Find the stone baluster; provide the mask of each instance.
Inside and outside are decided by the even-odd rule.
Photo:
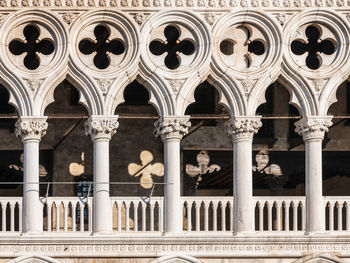
[[[165,228],[165,232],[170,233],[178,233],[182,231],[182,207],[180,197],[180,142],[183,136],[187,134],[190,126],[189,117],[183,116],[182,117],[176,116],[169,116],[161,119],[155,123],[155,134],[161,137],[164,143],[164,164],[165,170],[164,183],[165,181],[164,190],[164,203],[165,207],[164,212]]]
[[[252,143],[254,134],[257,133],[262,124],[259,116],[254,116],[250,117],[236,117],[228,122],[228,134],[232,136],[233,142],[233,184],[234,206],[234,230],[237,234],[241,232],[249,232],[254,230],[254,207],[252,198],[253,194],[252,171]]]
[[[109,143],[112,137],[117,131],[119,124],[117,120],[119,116],[95,116],[90,117],[85,123],[85,131],[86,135],[90,135],[94,145],[94,152],[93,179],[94,183],[93,188],[93,194],[94,198],[93,207],[93,227],[92,231],[95,233],[107,233],[112,231],[112,207],[110,199],[109,180]]]
[[[39,233],[43,231],[43,205],[39,198],[39,144],[41,139],[46,133],[48,125],[46,121],[47,117],[21,117],[16,123],[16,128],[15,132],[17,137],[21,138],[24,145],[24,159],[23,163],[24,171],[23,204],[22,218],[22,228],[24,233]]]
[[[306,170],[305,172],[306,210],[306,231],[309,232],[325,231],[325,213],[322,189],[322,143],[325,133],[332,124],[331,120],[332,116],[323,116],[325,117],[314,116],[310,117],[306,117],[300,120],[295,123],[297,133],[302,136],[305,143],[305,166]]]

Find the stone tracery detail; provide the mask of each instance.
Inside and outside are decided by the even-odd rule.
[[[87,38],[84,39],[79,42],[79,51],[85,55],[89,55],[94,54],[93,62],[95,66],[99,69],[106,69],[110,64],[110,55],[111,53],[115,55],[120,55],[125,52],[125,45],[123,41],[119,39],[114,39],[110,40],[109,38],[111,34],[109,28],[105,25],[100,24],[96,26],[94,30],[94,34],[95,38],[94,40]]]
[[[248,139],[252,139],[254,134],[256,134],[261,126],[262,126],[262,122],[260,121],[260,117],[250,117],[252,118],[246,117],[242,117],[240,118],[236,118],[232,120],[229,121],[227,125],[227,133],[233,137],[233,139],[240,139],[244,138]]]
[[[191,125],[189,118],[173,117],[166,117],[154,123],[155,128],[154,132],[156,136],[160,136],[163,141],[170,139],[182,139],[182,137],[188,134],[188,131]]]
[[[240,70],[245,70],[251,68],[255,68],[261,64],[263,60],[266,53],[265,43],[263,35],[255,28],[251,26],[240,24],[241,25],[236,25],[229,28],[225,31],[223,39],[220,43],[220,50],[226,63],[231,66]]]
[[[165,41],[153,40],[150,44],[149,48],[152,54],[159,56],[165,54],[164,62],[167,68],[174,70],[178,68],[181,64],[181,60],[179,56],[181,53],[185,55],[192,55],[195,51],[195,47],[193,43],[189,39],[185,39],[181,40],[181,33],[177,27],[169,25],[170,26],[165,27],[164,31]]]
[[[310,25],[305,28],[305,33],[306,39],[298,38],[294,40],[291,44],[291,50],[294,54],[298,56],[302,56],[305,61],[306,66],[310,69],[315,70],[319,69],[323,65],[323,60],[327,59],[327,56],[334,54],[336,50],[335,40],[328,37],[322,40],[322,33],[321,29],[313,25]]]
[[[53,53],[55,48],[52,39],[39,39],[40,35],[39,28],[32,24],[25,26],[23,32],[25,39],[23,40],[13,39],[9,44],[9,50],[13,55],[18,56],[24,54],[24,58],[23,62],[26,68],[32,70],[37,69],[40,65],[40,59],[39,54],[45,55],[49,55]]]
[[[46,129],[47,131],[48,124],[46,121],[47,117],[37,118],[32,117],[34,118],[29,117],[27,118],[23,117],[17,120],[15,127],[16,127],[15,132],[16,136],[24,141],[24,140],[28,140],[32,139],[39,140],[46,134]]]
[[[324,137],[325,132],[328,132],[328,128],[332,125],[331,116],[329,117],[325,117],[324,119],[316,118],[305,118],[298,121],[295,124],[296,127],[295,132],[302,136],[303,136],[304,141],[311,139],[323,139]]]
[[[116,133],[119,126],[119,122],[117,121],[118,117],[116,116],[91,116],[85,123],[85,134],[87,135],[91,135],[92,140],[99,139],[111,139],[112,136]]]

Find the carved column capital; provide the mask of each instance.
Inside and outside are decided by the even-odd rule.
[[[325,132],[328,132],[328,128],[332,125],[332,116],[310,116],[302,119],[294,123],[296,127],[295,132],[302,136],[303,136],[304,141],[306,141],[312,139],[319,139],[323,140]]]
[[[22,117],[17,120],[17,121],[15,125],[15,133],[17,137],[22,139],[23,143],[24,142],[28,140],[35,140],[40,141],[42,137],[46,134],[46,129],[47,131],[48,124],[46,121],[47,117]]]
[[[262,122],[260,121],[261,117],[259,116],[252,116],[250,117],[240,116],[234,118],[230,120],[227,126],[227,133],[233,137],[233,140],[240,139],[253,139],[254,134],[256,134],[261,126],[262,126]]]
[[[118,117],[117,115],[111,116],[104,116],[92,115],[85,123],[85,133],[86,135],[90,135],[93,142],[94,141],[100,139],[105,139],[110,140],[112,136],[116,133],[119,126]]]
[[[165,141],[171,139],[177,139],[181,140],[183,136],[187,135],[191,124],[189,120],[189,116],[169,116],[161,119],[155,122],[155,128],[154,132],[156,136],[160,136],[163,141]]]

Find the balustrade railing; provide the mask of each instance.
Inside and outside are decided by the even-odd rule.
[[[306,217],[305,196],[277,196],[269,197],[265,196],[259,197],[254,197],[255,211],[255,229],[258,231],[304,231],[306,224]]]
[[[44,218],[43,220],[44,230],[49,232],[54,231],[59,232],[63,231],[64,232],[70,231],[74,232],[78,231],[82,232],[87,231],[92,231],[92,203],[93,199],[91,197],[87,198],[71,197],[49,197],[44,200],[44,209],[43,214]]]
[[[154,197],[145,199],[138,197],[111,197],[112,204],[113,226],[114,231],[123,232],[134,231],[132,232],[147,231],[154,231],[163,232],[163,197]]]
[[[181,197],[181,201],[183,208],[184,213],[183,218],[183,230],[188,232],[193,231],[233,231],[233,197],[222,196],[218,197],[210,196],[185,196]]]
[[[1,216],[0,220],[1,232],[21,232],[22,230],[22,197],[1,197],[0,199],[1,211]]]
[[[327,196],[324,197],[325,203],[326,226],[326,230],[333,231],[339,231],[350,230],[350,197]]]

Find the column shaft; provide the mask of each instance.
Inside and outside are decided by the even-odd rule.
[[[182,210],[180,198],[180,139],[169,139],[164,142],[164,154],[165,176],[164,180],[165,184],[164,191],[164,195],[165,211],[164,209],[165,228],[167,232],[182,232]]]
[[[26,232],[43,232],[43,205],[40,200],[39,191],[39,140],[24,140],[24,176],[23,199],[23,231]]]
[[[101,139],[94,141],[94,167],[93,171],[94,179],[94,183],[95,183],[93,192],[94,194],[94,212],[93,225],[94,232],[107,232],[112,231],[112,210],[110,198],[109,173],[109,140]]]
[[[325,209],[323,200],[322,185],[322,139],[312,139],[305,141],[306,167],[306,172],[305,176],[306,182],[305,186],[306,194],[307,224],[307,231],[321,231],[325,230]]]
[[[252,172],[252,139],[238,139],[233,142],[234,153],[233,154],[233,172],[234,178],[233,189],[235,209],[234,208],[235,216],[235,231],[238,232],[249,231],[253,231],[254,223],[254,210],[252,204],[253,189]]]

